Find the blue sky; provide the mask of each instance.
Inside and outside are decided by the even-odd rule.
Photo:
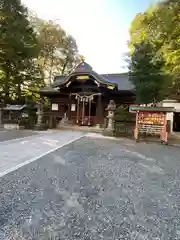
[[[145,10],[149,5],[158,0],[45,0],[21,0],[25,5],[38,14],[38,16],[47,20],[56,20],[67,32],[75,37],[78,45],[80,54],[84,55],[85,59],[94,69],[96,71],[100,73],[117,73],[126,71],[126,64],[124,60],[124,54],[128,51],[127,44],[129,37],[129,30],[131,22],[137,13]]]

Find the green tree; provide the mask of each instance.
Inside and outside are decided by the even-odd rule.
[[[156,103],[162,100],[166,96],[168,87],[168,83],[167,76],[165,76],[161,69],[164,63],[162,58],[154,58],[154,50],[152,44],[147,42],[147,43],[144,42],[140,44],[139,45],[135,45],[135,50],[132,56],[131,55],[130,66],[130,79],[134,86],[134,89],[136,93],[136,100],[138,104],[141,104]]]
[[[166,0],[159,3],[154,11],[150,21],[146,23],[149,27],[149,37],[155,41],[158,42],[160,47],[157,50],[156,56],[157,55],[163,56],[165,63],[164,67],[164,71],[171,75],[173,80],[172,85],[172,90],[176,92],[180,90],[180,84],[179,80],[180,76],[180,4],[179,0]]]
[[[80,57],[78,54],[78,48],[76,42],[76,40],[70,35],[66,35],[66,38],[64,40],[64,48],[62,50],[62,57],[60,63],[61,67],[60,71],[61,75],[64,75],[69,73],[76,64],[79,61]]]
[[[33,29],[30,25],[27,16],[27,9],[22,5],[20,0],[1,0],[0,19],[0,50],[0,71],[4,73],[0,80],[0,86],[3,93],[4,100],[7,101],[12,97],[20,99],[22,94],[25,83],[27,86],[29,82],[35,82],[42,81],[41,72],[37,67],[35,61],[38,55],[39,51],[39,47],[37,39]]]
[[[141,62],[143,68],[146,62],[146,56],[151,55],[152,59],[153,65],[157,64],[156,68],[159,69],[160,74],[164,76],[166,80],[166,84],[164,86],[168,87],[167,91],[170,97],[173,95],[177,95],[180,90],[180,80],[179,82],[180,74],[180,22],[180,4],[179,0],[165,0],[153,5],[152,5],[143,13],[137,15],[131,24],[130,33],[131,38],[129,44],[131,64],[134,60],[135,57],[138,62],[137,53],[139,52],[137,48],[141,45],[145,45],[148,41],[152,47],[150,49],[149,47],[144,49],[144,58]],[[159,66],[159,60],[161,60],[161,64]],[[157,58],[158,60],[158,65],[157,62]],[[144,73],[147,74],[147,72]]]

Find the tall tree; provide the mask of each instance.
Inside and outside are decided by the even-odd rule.
[[[135,46],[135,50],[132,56],[131,55],[130,70],[130,79],[133,84],[135,88],[136,96],[136,100],[138,104],[141,104],[156,103],[162,100],[165,96],[167,94],[168,84],[167,76],[164,76],[164,73],[162,72],[161,71],[163,63],[163,59],[158,58],[154,59],[154,51],[153,46],[150,44],[152,43],[144,42]]]
[[[172,88],[168,87],[169,95],[176,93],[177,94],[180,89],[179,75],[180,69],[180,44],[179,40],[180,36],[180,14],[179,16],[180,8],[180,4],[179,0],[165,0],[151,6],[143,13],[137,15],[133,21],[131,25],[130,34],[131,38],[129,44],[130,53],[132,62],[134,57],[138,58],[137,57],[138,49],[139,45],[145,45],[148,41],[152,47],[151,50],[149,47],[144,49],[144,62],[140,62],[143,64],[142,69],[146,63],[145,58],[150,54],[152,57],[153,64],[157,64],[156,68],[159,69],[159,72],[166,76],[166,82],[169,87],[171,79],[171,87]],[[159,62],[161,58],[161,64],[157,63],[157,58]]]
[[[157,55],[162,55],[165,61],[164,70],[169,74],[171,74],[173,82],[173,92],[180,89],[180,80],[179,82],[180,74],[180,13],[180,0],[164,0],[158,4],[154,12],[150,21],[146,23],[149,27],[149,37],[154,38],[154,41],[158,42],[160,47],[157,51]]]
[[[30,13],[30,20],[34,29],[37,33],[41,49],[38,60],[38,64],[41,66],[45,73],[46,79],[46,84],[50,84],[53,80],[54,76],[58,74],[62,75],[68,73],[76,63],[78,54],[78,48],[75,39],[71,36],[66,33],[64,29],[62,29],[60,25],[52,21],[48,22],[38,18],[34,13]]]
[[[76,64],[77,63],[78,63],[80,56],[79,58],[78,52],[78,48],[76,42],[76,41],[71,35],[67,35],[65,39],[64,40],[64,48],[62,52],[62,57],[63,55],[61,62],[61,75],[68,74]]]
[[[35,60],[38,54],[38,43],[34,32],[32,27],[31,27],[27,18],[27,9],[22,5],[20,0],[1,0],[0,21],[0,50],[0,69],[3,73],[3,77],[1,77],[0,85],[4,93],[4,98],[6,102],[14,95],[15,98],[21,98],[23,88],[25,83],[36,81],[41,81],[41,73],[35,64]]]

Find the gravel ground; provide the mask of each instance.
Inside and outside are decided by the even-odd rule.
[[[141,240],[145,239],[162,240],[175,240],[180,239],[180,159],[180,148],[162,146],[157,144],[147,144],[141,143],[137,144],[130,141],[125,141],[120,142],[103,139],[83,138],[72,143],[48,155],[5,176],[0,179],[0,239],[6,239],[17,240],[26,239],[39,240],[44,239],[74,240],[78,239],[91,240],[117,240],[121,239],[125,240]]]
[[[5,131],[0,131],[0,142],[1,142],[14,139],[27,137],[30,136],[36,135],[37,133],[32,131],[20,130],[6,130],[8,131],[3,130]]]

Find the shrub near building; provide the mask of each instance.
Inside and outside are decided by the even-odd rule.
[[[132,136],[135,124],[135,114],[129,112],[129,107],[127,106],[122,105],[117,108],[116,109],[114,119],[114,135],[118,137],[119,136]]]

